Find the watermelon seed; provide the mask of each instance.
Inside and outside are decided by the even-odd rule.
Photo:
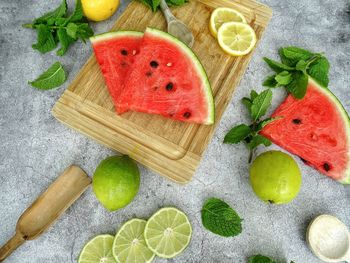
[[[298,125],[301,124],[301,120],[299,119],[293,119],[292,121],[293,123]]]
[[[172,66],[172,63],[168,63],[166,64],[168,67]]]
[[[127,63],[123,61],[122,63],[121,61],[121,66],[123,67],[127,66]]]
[[[330,169],[331,171],[331,167],[330,166],[326,161],[323,165],[324,170],[328,172]]]
[[[121,53],[123,56],[127,56],[128,54],[127,50],[123,49],[122,48]]]
[[[153,90],[155,91],[159,88],[156,86],[152,88],[154,89]]]
[[[166,86],[166,90],[169,91],[171,91],[173,88],[173,83],[169,82]]]
[[[150,65],[152,68],[157,68],[159,65],[157,61],[152,61],[151,60]]]
[[[187,113],[186,111],[183,115],[184,118],[190,118],[191,114],[191,113],[187,111]]]
[[[152,72],[151,71],[147,71],[149,72],[146,72],[146,76],[148,77],[152,76]]]

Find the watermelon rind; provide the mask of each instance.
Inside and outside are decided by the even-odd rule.
[[[96,43],[100,41],[104,41],[117,38],[117,37],[132,36],[139,37],[143,36],[143,33],[141,32],[129,30],[124,30],[126,31],[121,30],[123,31],[112,31],[96,35],[95,35],[89,38],[92,43]]]
[[[348,114],[343,106],[336,96],[332,93],[329,89],[322,86],[315,80],[313,78],[309,77],[309,82],[320,90],[324,95],[328,97],[339,111],[344,122],[344,125],[346,133],[348,138],[348,142],[346,143],[350,144],[350,119]],[[348,145],[349,150],[348,151],[348,158],[349,162],[348,163],[347,168],[344,173],[344,175],[338,182],[345,184],[350,184],[350,145]]]
[[[199,76],[202,81],[206,98],[208,112],[207,119],[202,122],[205,124],[213,124],[215,119],[215,108],[213,96],[211,86],[208,77],[204,68],[198,58],[190,48],[184,43],[175,37],[163,31],[154,28],[148,27],[146,30],[146,32],[154,35],[155,36],[169,41],[176,45],[180,49],[190,58]]]

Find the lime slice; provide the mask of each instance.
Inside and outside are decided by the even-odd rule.
[[[242,14],[236,10],[231,8],[221,7],[216,9],[211,14],[209,27],[211,32],[214,37],[217,37],[217,34],[219,29],[222,25],[223,24],[229,22],[239,22],[246,23],[246,20]]]
[[[136,219],[131,219],[124,224],[120,229],[116,235],[113,245],[113,250],[112,248],[114,258],[120,263],[137,263],[152,262],[155,255],[147,246],[145,240],[144,235],[144,231],[146,224],[146,220]]]
[[[224,51],[231,55],[236,56],[240,56],[248,54],[254,47],[256,43],[256,36],[255,32],[248,24],[237,22],[231,22],[223,24],[219,29],[218,34],[218,40],[219,44]]]
[[[79,257],[78,262],[79,263],[115,263],[115,260],[112,254],[112,246],[114,238],[112,235],[99,235],[94,238],[87,243],[84,247]]]
[[[174,257],[182,252],[186,248],[189,243],[191,238],[192,230],[191,225],[186,215],[181,211],[175,208],[167,207],[169,208],[162,208],[151,217],[147,222],[144,233],[146,242],[148,246],[157,256],[165,258],[170,258]]]

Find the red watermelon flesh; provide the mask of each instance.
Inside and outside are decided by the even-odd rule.
[[[271,117],[279,116],[283,117],[267,125],[261,132],[261,134],[288,151],[298,156],[307,164],[315,168],[324,174],[342,183],[350,184],[350,123],[349,118],[345,110],[335,96],[327,89],[322,87],[310,78],[306,95],[303,99],[299,100],[290,95],[287,98],[277,109]]]
[[[95,56],[99,64],[110,94],[115,105],[119,97],[127,74],[139,53],[140,46],[142,39],[143,33],[132,31],[118,31],[98,35],[90,38],[94,50]],[[123,112],[126,110],[119,107],[119,113]]]
[[[214,104],[210,85],[204,69],[195,55],[186,45],[172,36],[156,29],[148,28],[145,32],[139,54],[127,76],[123,90],[117,101],[117,112],[122,112],[124,109],[160,115],[177,120],[199,123],[210,124],[214,123]]]

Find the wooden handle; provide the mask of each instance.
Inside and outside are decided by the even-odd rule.
[[[0,262],[2,262],[17,248],[22,244],[26,241],[25,240],[20,233],[16,232],[16,233],[4,246],[0,248]]]

